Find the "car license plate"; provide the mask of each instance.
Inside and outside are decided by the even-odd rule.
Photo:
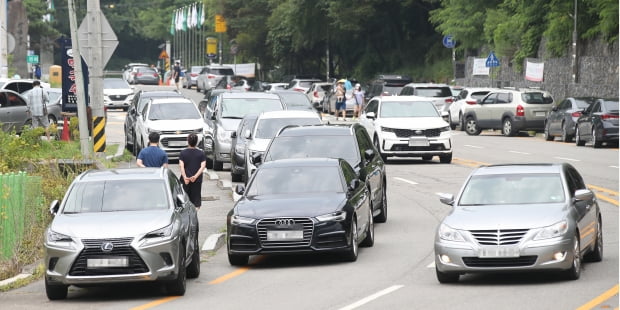
[[[93,259],[87,259],[87,268],[96,268],[117,267],[127,267],[128,265],[128,259],[129,258],[120,256],[118,257],[99,258]]]
[[[286,230],[288,231],[282,230],[273,230],[271,231],[267,231],[267,240],[270,241],[294,240],[303,240],[303,231],[297,230]]]
[[[540,117],[544,117],[546,116],[546,112],[542,111],[537,111],[536,113],[535,111],[535,116]]]
[[[518,247],[514,246],[484,246],[480,248],[478,257],[483,258],[511,257],[519,257],[520,255]]]
[[[427,138],[425,137],[412,137],[410,138],[409,139],[409,146],[429,146],[429,142]]]
[[[187,142],[185,141],[169,141],[168,144],[168,146],[173,147],[182,147],[187,146]]]

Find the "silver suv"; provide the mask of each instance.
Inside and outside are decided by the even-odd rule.
[[[196,79],[196,90],[199,92],[203,92],[206,94],[207,91],[214,88],[225,78],[227,82],[228,77],[234,76],[233,68],[227,66],[215,65],[210,65],[203,67]]]
[[[402,88],[398,96],[414,96],[423,97],[431,99],[444,120],[448,122],[449,114],[449,108],[454,100],[450,86],[446,84],[424,83],[409,83]]]
[[[500,89],[491,92],[486,96],[475,104],[469,104],[464,108],[462,129],[469,135],[478,135],[484,129],[501,129],[503,135],[508,136],[513,136],[520,131],[543,131],[546,117],[552,107],[553,99],[548,92],[540,90],[520,90]]]

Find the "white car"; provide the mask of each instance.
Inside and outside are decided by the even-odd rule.
[[[424,160],[430,160],[434,156],[438,156],[441,163],[450,163],[452,159],[452,144],[450,128],[448,123],[444,121],[433,102],[428,98],[413,96],[387,96],[372,98],[363,110],[358,122],[365,127],[375,146],[375,147],[385,162],[389,156],[406,157],[420,157]]]
[[[134,96],[134,88],[121,78],[105,78],[103,84],[104,106],[108,108],[120,108],[127,111]]]
[[[425,97],[433,101],[444,120],[448,121],[448,111],[450,106],[454,100],[450,86],[446,84],[426,83],[409,83],[402,88],[399,95]]]
[[[480,100],[486,96],[490,92],[495,89],[491,88],[463,88],[460,92],[456,98],[456,101],[451,104],[449,108],[449,117],[448,117],[451,129],[453,130],[460,126],[462,122],[462,118],[465,108],[468,104],[473,105],[477,104],[477,100]]]
[[[313,83],[306,93],[307,97],[311,100],[313,106],[318,109],[322,109],[322,105],[324,98],[332,89],[333,83],[327,82],[316,82],[318,83]]]

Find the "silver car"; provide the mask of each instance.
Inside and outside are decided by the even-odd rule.
[[[583,257],[593,261],[602,261],[603,252],[602,217],[595,195],[586,186],[578,171],[568,163],[558,164],[517,164],[482,166],[472,172],[456,198],[450,194],[440,194],[440,201],[453,207],[438,227],[434,244],[436,275],[440,283],[458,282],[460,275],[468,273],[538,271],[558,271],[568,279],[574,280],[580,277]]]
[[[196,210],[183,189],[178,177],[171,171],[165,168],[131,168],[111,170],[91,170],[79,175],[70,186],[62,202],[56,200],[51,203],[50,210],[54,217],[47,230],[44,244],[46,252],[45,265],[45,286],[49,300],[66,299],[69,285],[91,285],[130,282],[161,281],[170,295],[184,295],[186,288],[186,278],[197,278],[200,273],[200,257],[198,239],[199,229]]]

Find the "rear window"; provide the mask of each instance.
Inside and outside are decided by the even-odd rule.
[[[394,96],[399,94],[403,87],[401,86],[384,86],[382,93],[379,95],[387,95]]]
[[[527,103],[530,104],[549,104],[553,102],[552,98],[544,95],[542,92],[529,92],[527,93],[522,93],[521,96],[522,101]]]
[[[385,80],[384,81],[386,86],[398,86],[402,87],[409,83],[411,83],[411,80],[395,79],[387,79]]]
[[[320,87],[323,91],[328,92],[332,89],[332,85],[321,85]]]
[[[603,100],[603,105],[604,105],[607,111],[614,112],[618,112],[619,106],[619,101],[613,101],[605,100],[604,102]]]
[[[212,74],[219,75],[234,75],[234,73],[232,69],[230,68],[213,68],[210,70]]]
[[[413,95],[417,96],[426,97],[448,97],[452,96],[452,93],[449,87],[418,87],[414,89]]]
[[[299,86],[306,88],[307,88],[311,87],[313,83],[316,83],[313,81],[300,81],[299,84]]]

